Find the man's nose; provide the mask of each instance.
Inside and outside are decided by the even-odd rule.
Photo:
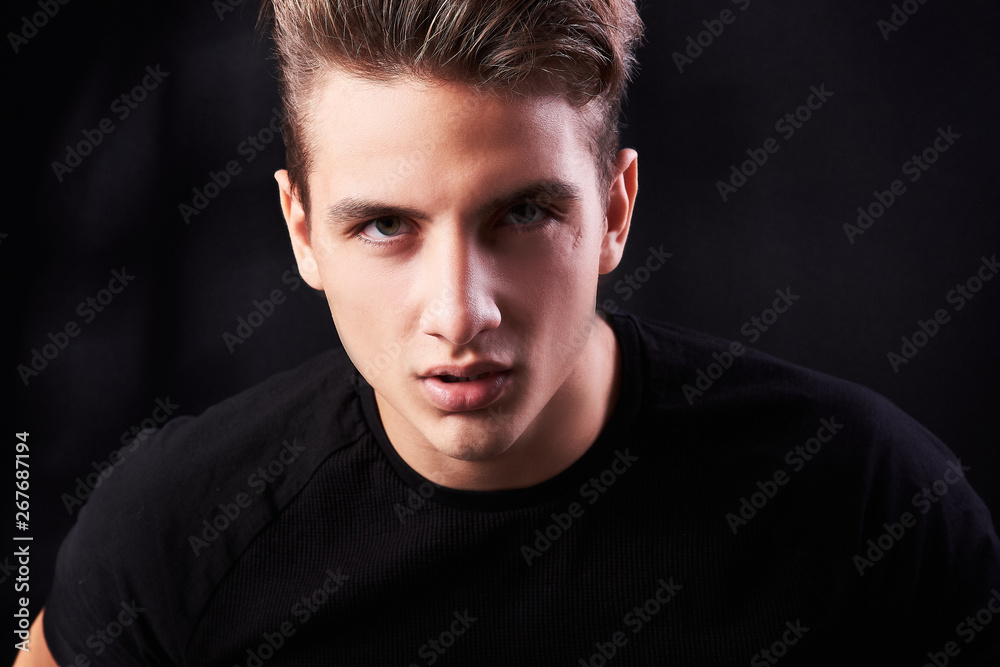
[[[426,245],[420,269],[424,295],[424,304],[420,325],[423,333],[442,338],[457,346],[469,344],[478,334],[497,328],[501,321],[500,311],[494,299],[494,290],[497,278],[495,265],[486,249],[465,234],[449,233]]]

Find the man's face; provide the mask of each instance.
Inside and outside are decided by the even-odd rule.
[[[315,96],[311,123],[313,167],[309,177],[311,230],[307,233],[300,204],[291,196],[284,172],[277,174],[300,271],[309,284],[324,291],[343,346],[360,372],[374,388],[381,418],[395,447],[465,461],[489,461],[547,431],[558,417],[550,406],[571,398],[592,352],[597,278],[619,263],[632,206],[620,183],[608,209],[601,204],[609,186],[600,182],[582,113],[557,97],[522,97],[509,100],[476,93],[464,85],[407,79],[381,84],[334,72]],[[634,162],[634,152],[623,150],[622,164]],[[453,376],[480,376],[464,382]]]

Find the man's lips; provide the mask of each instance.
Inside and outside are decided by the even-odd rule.
[[[448,412],[461,412],[484,409],[498,399],[510,385],[512,370],[498,370],[479,373],[464,369],[453,369],[452,373],[442,373],[420,378],[420,384],[429,402],[439,409]]]
[[[445,383],[458,382],[465,382],[482,379],[490,375],[488,372],[473,376],[458,376],[447,374],[435,376],[441,378]]]
[[[468,364],[448,364],[435,366],[420,374],[420,378],[443,377],[466,379],[477,379],[481,376],[510,370],[510,366],[499,362],[491,361],[481,361]]]

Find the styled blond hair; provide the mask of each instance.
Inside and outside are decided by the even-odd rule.
[[[633,0],[263,0],[258,27],[270,29],[274,41],[283,113],[283,130],[289,179],[309,215],[307,179],[311,166],[308,126],[311,94],[331,68],[373,80],[389,80],[402,76],[458,81],[476,89],[506,94],[559,93],[575,106],[590,109],[591,145],[601,179],[609,184],[619,140],[618,120],[625,91],[636,65],[635,53],[644,29]]]

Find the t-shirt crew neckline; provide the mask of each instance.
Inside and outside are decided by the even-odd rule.
[[[640,411],[643,387],[642,352],[635,323],[628,315],[607,313],[598,309],[599,313],[611,327],[619,343],[621,356],[621,379],[617,402],[609,420],[587,452],[565,470],[550,479],[531,487],[493,491],[477,491],[454,489],[435,485],[412,468],[402,459],[391,444],[384,430],[371,385],[355,372],[354,383],[360,397],[366,422],[380,450],[395,471],[409,487],[437,503],[470,510],[499,511],[540,505],[575,493],[581,483],[595,472],[607,467],[617,455],[616,451],[627,446],[626,432],[633,426]],[[434,490],[428,493],[428,485]]]

